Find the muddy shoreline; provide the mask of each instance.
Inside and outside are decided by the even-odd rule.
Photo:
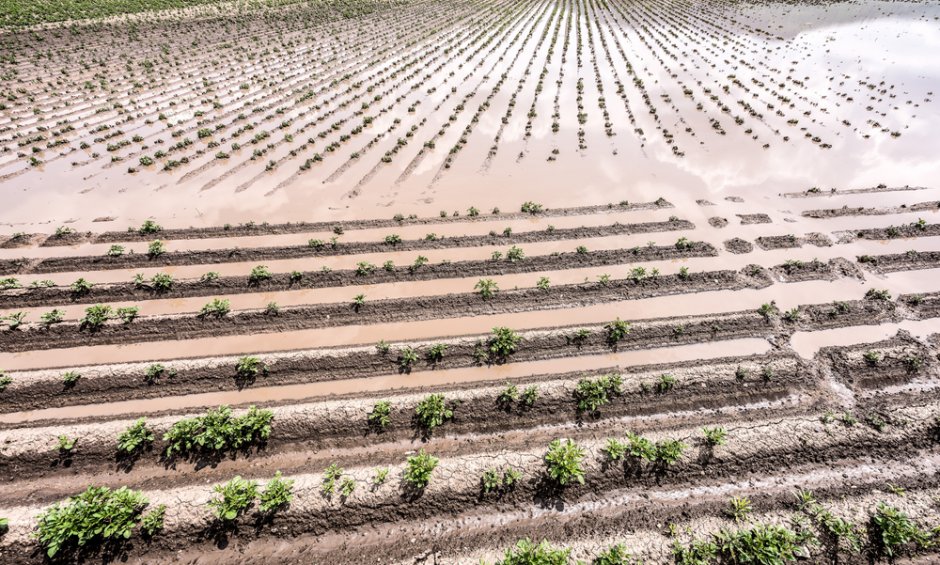
[[[762,236],[755,239],[755,244],[760,248],[764,250],[788,249],[801,247],[804,245],[813,245],[819,247],[827,247],[832,245],[832,241],[828,237],[823,234],[817,233],[811,233],[801,237],[790,234],[781,236]]]

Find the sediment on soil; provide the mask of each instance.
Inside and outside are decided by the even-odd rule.
[[[815,190],[810,189],[798,192],[790,192],[782,193],[781,196],[788,198],[816,198],[845,195],[893,192],[898,192],[930,190],[930,187],[912,186],[889,187],[884,185],[879,186],[859,189],[837,189],[835,188],[824,190],[819,189]]]
[[[909,383],[930,373],[932,352],[928,347],[914,339],[906,332],[901,332],[892,338],[878,342],[839,347],[824,348],[819,352],[829,363],[832,369],[832,374],[841,382],[858,392]]]
[[[771,268],[770,272],[783,282],[798,282],[810,280],[835,280],[839,278],[849,278],[864,279],[861,270],[854,263],[842,258],[837,258],[824,262],[818,260],[806,261],[789,261]]]
[[[798,237],[792,234],[780,236],[762,236],[755,239],[757,246],[764,250],[768,250],[794,248],[802,247],[804,245],[814,245],[818,247],[827,247],[832,245],[832,241],[828,237],[823,234],[817,233],[809,233],[802,237]]]
[[[904,238],[933,237],[940,236],[940,224],[906,224],[908,225],[891,226],[884,228],[872,228],[835,232],[839,243],[846,243],[861,239],[866,240],[884,240]]]

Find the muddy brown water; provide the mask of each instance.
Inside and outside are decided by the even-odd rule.
[[[476,51],[466,64],[448,63],[423,86],[440,85],[439,91],[405,99],[393,109],[406,121],[337,178],[325,181],[362,141],[343,142],[336,153],[324,153],[321,148],[349,132],[349,125],[314,145],[327,157],[284,189],[272,190],[297,171],[307,151],[292,159],[285,150],[298,148],[311,135],[302,133],[276,151],[279,167],[265,174],[266,158],[246,166],[239,178],[259,178],[241,193],[224,183],[202,192],[204,184],[247,159],[246,148],[213,163],[218,148],[206,148],[207,139],[176,155],[193,156],[194,163],[163,173],[160,168],[170,157],[132,174],[127,172],[141,154],[153,154],[155,138],[169,136],[137,119],[121,129],[146,132],[143,151],[137,143],[113,153],[97,142],[98,159],[74,146],[95,136],[80,128],[66,136],[75,152],[55,160],[55,148],[39,152],[43,164],[35,168],[12,156],[4,159],[3,172],[18,172],[0,183],[14,189],[0,221],[44,232],[68,221],[79,230],[101,228],[91,220],[106,216],[132,226],[153,215],[169,226],[211,225],[277,218],[283,221],[354,218],[396,211],[430,216],[484,202],[510,210],[533,197],[530,187],[539,187],[540,199],[550,206],[690,195],[717,201],[730,194],[759,200],[778,193],[821,187],[854,188],[879,184],[922,186],[940,171],[928,148],[940,117],[931,79],[940,73],[936,63],[916,57],[917,48],[938,34],[929,23],[937,8],[930,3],[882,7],[882,2],[846,7],[753,5],[742,9],[709,4],[690,27],[674,23],[690,8],[679,1],[663,13],[627,3],[595,6],[573,26],[562,25],[559,41],[581,29],[584,72],[594,73],[595,59],[615,136],[607,137],[594,80],[584,80],[585,125],[575,120],[577,75],[566,66],[561,88],[559,131],[551,131],[553,84],[562,69],[561,56],[574,62],[576,42],[547,56],[549,40],[537,42],[543,30],[557,26],[544,1],[512,12],[523,34],[498,62],[502,49]],[[448,150],[503,71],[510,75],[449,169],[438,175]],[[455,109],[455,102],[470,94],[470,102],[442,141],[402,182],[394,182],[423,145]],[[430,26],[407,27],[424,5],[396,13],[393,24],[419,42],[401,60],[420,56],[436,39],[419,35]],[[239,96],[241,80],[224,64],[218,86],[227,98]],[[378,159],[413,124],[419,130],[390,164]],[[780,19],[801,22],[778,39],[755,32]],[[101,94],[65,82],[69,94],[93,107]],[[450,24],[437,32],[453,39],[474,9],[470,5]],[[506,127],[497,126],[521,77],[524,86]],[[708,40],[724,32],[729,38],[729,58],[711,48]],[[793,107],[780,103],[767,85],[778,76]],[[58,110],[12,127],[26,129],[55,121]],[[278,119],[264,119],[255,131],[272,131],[271,140],[279,141]],[[197,119],[191,112],[176,112],[194,140]],[[363,79],[383,65],[379,60],[353,69]],[[260,22],[266,42],[277,35],[276,22]],[[637,123],[633,125],[613,78],[625,83],[625,98]],[[542,93],[533,88],[543,61],[548,73]],[[360,186],[355,200],[347,196],[377,164],[380,171]],[[205,63],[205,55],[191,52],[185,70]],[[179,81],[180,95],[191,96],[199,83]],[[735,102],[746,98],[763,116],[752,116]],[[501,132],[496,158],[485,161],[497,130]],[[527,108],[536,103],[531,136],[526,136]],[[276,68],[282,55],[266,53],[260,63]],[[624,70],[624,54],[644,87],[640,88]],[[442,82],[451,70],[473,78],[464,81]],[[26,73],[11,84],[34,91]],[[83,51],[66,37],[58,38],[64,50]],[[368,35],[357,35],[351,21],[353,43],[369,45]],[[113,70],[104,72],[124,89],[128,83]],[[685,156],[676,156],[664,131],[668,131]],[[584,128],[587,150],[578,148],[577,131]],[[206,162],[212,165],[191,179],[184,177]],[[362,135],[372,136],[388,122],[382,120]],[[106,163],[111,154],[129,157],[124,163]],[[709,120],[718,120],[726,134],[718,135]],[[705,89],[720,93],[718,104],[709,99]],[[16,101],[17,112],[28,114],[29,105]],[[432,111],[447,95],[451,99],[440,112]],[[686,52],[687,60],[675,61],[668,54]],[[353,44],[338,44],[338,49],[352,55]],[[218,24],[209,18],[201,22],[214,32]],[[806,134],[833,146],[824,150]],[[645,93],[658,113],[646,111]],[[533,58],[531,75],[519,75]],[[410,115],[403,106],[421,100]],[[717,104],[734,106],[729,117]],[[227,122],[210,113],[210,124]],[[57,93],[36,93],[53,101]],[[159,85],[146,95],[161,96]],[[736,62],[751,56],[749,67]],[[114,124],[113,113],[100,119]],[[479,81],[488,68],[491,79]],[[672,25],[675,36],[662,33]],[[740,83],[725,78],[733,72]],[[910,165],[890,167],[899,160]],[[104,56],[119,57],[119,49]]]

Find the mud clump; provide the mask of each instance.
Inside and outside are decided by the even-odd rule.
[[[724,242],[725,249],[730,252],[736,254],[744,254],[752,252],[754,248],[753,244],[741,238],[733,238]]]
[[[737,216],[740,220],[741,225],[761,224],[772,223],[771,218],[766,214],[760,213],[755,214],[737,214]]]

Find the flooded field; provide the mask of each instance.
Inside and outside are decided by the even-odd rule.
[[[5,196],[0,221],[17,230],[125,228],[152,217],[179,227],[270,221],[306,221],[463,211],[472,205],[509,206],[536,197],[552,207],[593,202],[739,196],[761,201],[787,190],[919,184],[940,174],[935,148],[940,111],[933,99],[940,62],[923,54],[940,40],[935,3],[818,3],[739,4],[678,2],[528,2],[403,2],[353,18],[336,19],[316,5],[293,5],[275,19],[253,10],[197,18],[132,16],[130,20],[12,31],[2,37],[3,108],[0,112],[0,186]]]
[[[44,10],[23,4],[0,10],[0,562],[256,563],[679,564],[934,562],[940,542],[940,110],[935,94],[940,85],[940,6],[934,2],[750,2],[546,0],[287,0],[82,2],[55,0]]]

